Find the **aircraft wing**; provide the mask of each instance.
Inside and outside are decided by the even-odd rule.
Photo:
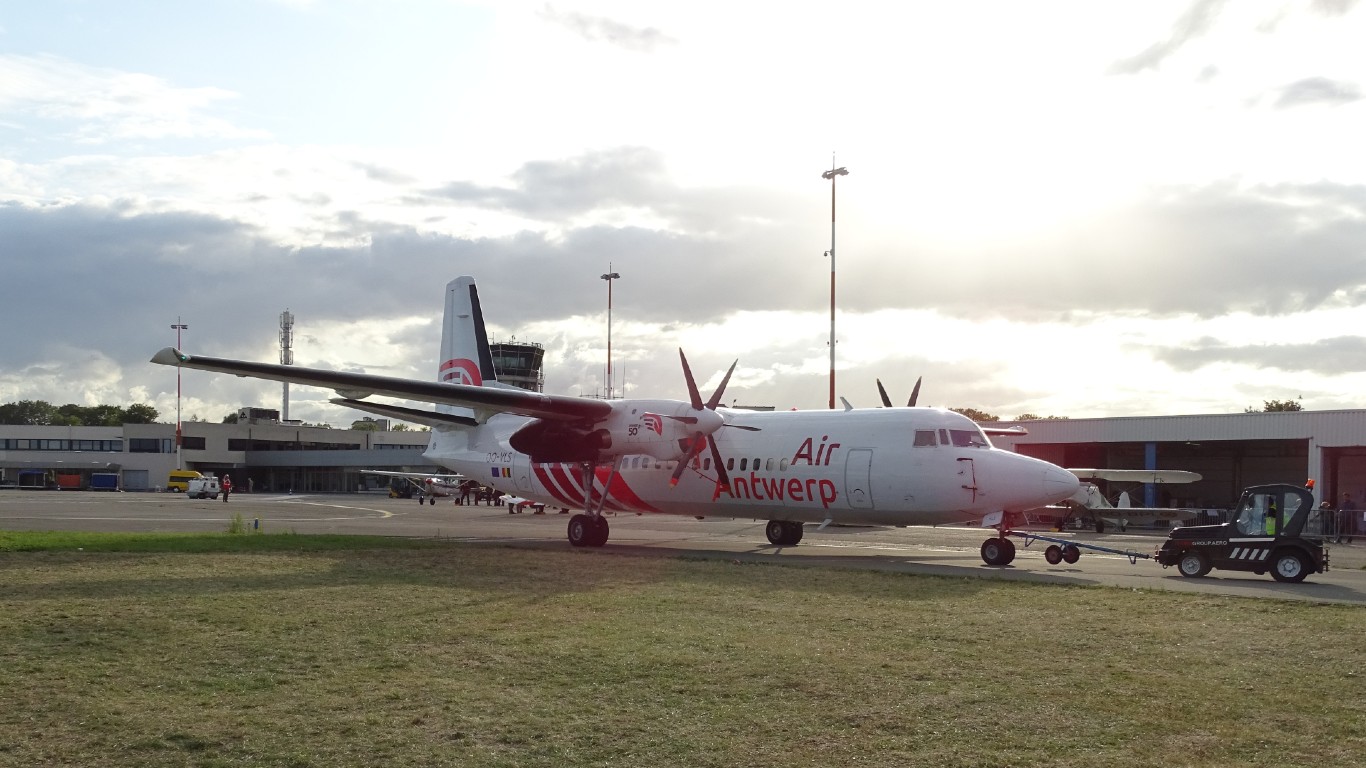
[[[1144,483],[1189,483],[1201,480],[1202,476],[1198,473],[1179,470],[1106,469],[1067,469],[1081,480],[1093,480],[1122,481]]]
[[[362,469],[358,472],[362,474],[402,478],[421,481],[432,480],[448,483],[453,483],[465,478],[460,474],[441,474],[391,471]]]
[[[1001,427],[991,427],[978,424],[984,434],[991,436],[1021,436],[1028,435],[1028,431],[1023,426]]]
[[[150,359],[154,363],[313,386],[334,390],[343,398],[356,400],[373,395],[382,395],[436,404],[454,405],[489,412],[509,413],[554,421],[574,421],[602,419],[611,413],[612,407],[607,401],[571,396],[547,395],[525,390],[475,386],[346,372],[192,355],[168,346]]]

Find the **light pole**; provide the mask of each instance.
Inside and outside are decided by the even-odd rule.
[[[177,367],[177,410],[176,433],[176,453],[177,469],[184,469],[181,450],[182,438],[181,405],[181,367],[178,362]],[[181,322],[181,318],[178,315],[177,322],[170,327],[175,330],[177,335],[176,348],[179,353],[181,349],[181,331],[188,329],[188,325]]]
[[[612,282],[620,277],[619,273],[610,271],[612,265],[609,261],[609,272],[601,275],[601,279],[607,281],[608,289],[608,323],[606,376],[607,382],[606,391],[609,401],[613,396],[613,376],[611,360],[612,314]]]
[[[834,167],[834,157],[832,153],[832,169],[824,172],[821,178],[831,180],[831,247],[827,253],[830,260],[830,340],[829,409],[835,409],[835,347],[836,341],[835,330],[836,290],[836,258],[835,243],[836,177],[848,175],[847,169],[843,167]]]

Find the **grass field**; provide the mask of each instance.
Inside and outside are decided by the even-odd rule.
[[[277,766],[1136,766],[1350,766],[1366,764],[1366,610],[1353,607],[683,559],[613,555],[608,551],[530,551],[429,541],[305,536],[142,536],[0,533],[0,765]]]

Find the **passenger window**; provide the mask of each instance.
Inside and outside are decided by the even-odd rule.
[[[733,457],[728,457],[726,464],[728,470],[735,470],[735,461]]]
[[[704,458],[702,461],[702,468],[704,472],[710,470],[710,458]]]
[[[772,458],[768,458],[765,463],[765,467],[766,471],[772,471],[774,466],[774,461]]]
[[[782,458],[779,463],[779,467],[780,471],[786,471],[789,465],[788,458]]]
[[[747,469],[747,462],[748,462],[747,458],[742,458],[740,461],[740,465],[739,470],[743,471]]]
[[[915,430],[914,446],[936,446],[935,434],[933,430]]]

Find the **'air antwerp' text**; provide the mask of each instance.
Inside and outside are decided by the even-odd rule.
[[[837,490],[834,482],[829,479],[805,478],[776,478],[760,476],[751,472],[748,478],[742,477],[732,478],[730,495],[737,499],[778,501],[805,502],[820,501],[824,508],[828,508],[837,498]]]

